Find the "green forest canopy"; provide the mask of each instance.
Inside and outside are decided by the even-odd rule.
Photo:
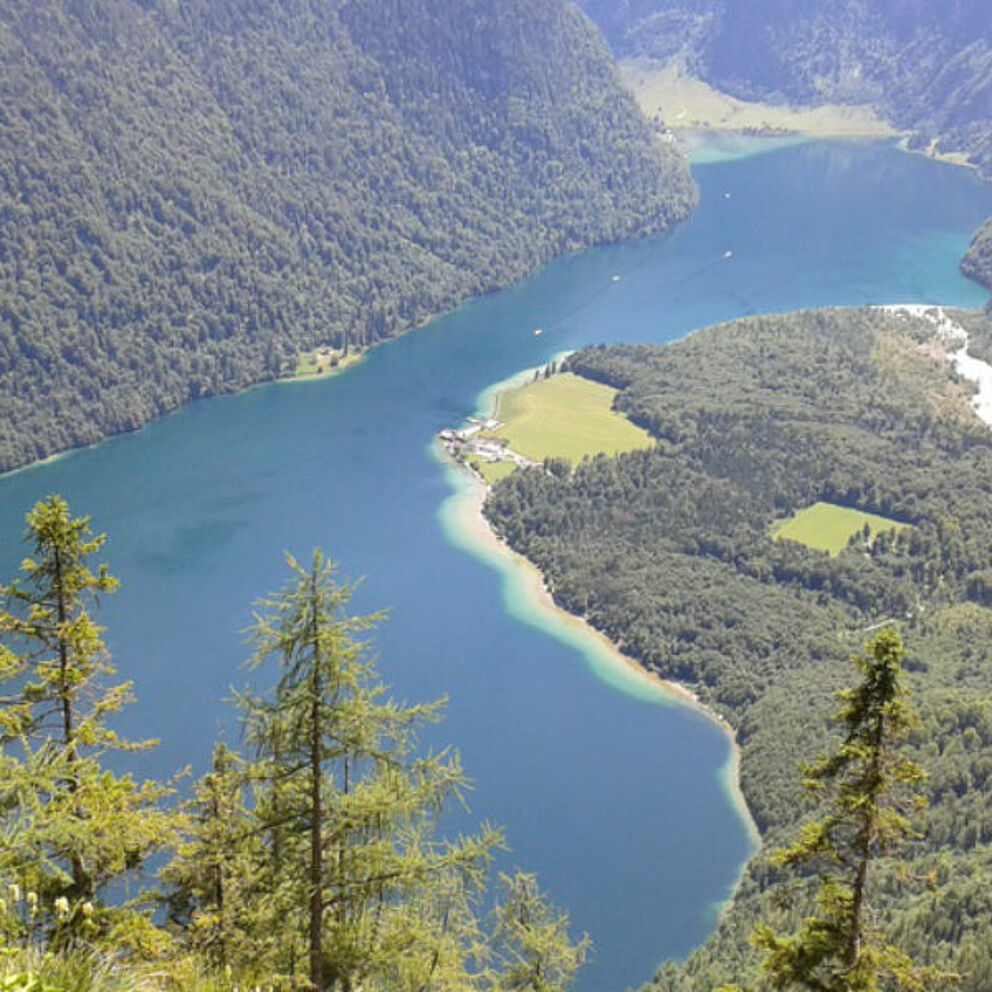
[[[0,20],[0,397],[0,471],[137,426],[192,399],[278,377],[313,347],[361,348],[416,325],[463,300],[515,281],[549,258],[584,247],[663,230],[693,207],[696,191],[680,153],[657,140],[618,81],[610,53],[593,27],[566,0],[390,3],[385,0],[125,0],[111,4],[66,0],[10,0]]]
[[[886,887],[881,929],[924,962],[963,973],[966,992],[982,992],[992,985],[992,916],[987,897],[992,871],[992,436],[970,409],[970,390],[938,355],[930,321],[866,308],[756,317],[698,332],[673,345],[590,348],[570,357],[571,371],[621,389],[616,406],[658,439],[656,448],[583,462],[571,472],[520,470],[492,489],[485,512],[499,533],[540,567],[558,603],[589,621],[650,670],[685,683],[734,726],[742,749],[742,789],[768,848],[789,840],[803,812],[795,763],[826,750],[833,693],[847,678],[847,659],[876,625],[895,622],[908,645],[908,678],[922,723],[910,740],[910,753],[928,773],[925,791],[931,807],[922,836],[906,849],[908,877],[933,877],[933,895],[911,885]],[[803,900],[790,912],[777,909],[785,877],[760,852],[747,867],[739,891],[712,938],[682,964],[665,965],[652,986],[659,992],[694,992],[730,982],[758,989],[758,954],[748,939],[759,919],[793,930]],[[834,556],[769,536],[774,522],[820,500],[912,524]],[[978,314],[957,314],[973,334],[976,350],[987,348],[992,322]]]
[[[962,270],[964,274],[992,289],[992,217],[975,234],[962,265]]]

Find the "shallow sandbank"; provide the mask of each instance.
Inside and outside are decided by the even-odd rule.
[[[740,751],[732,728],[717,714],[703,705],[686,686],[660,678],[623,653],[602,633],[556,604],[537,566],[504,544],[491,529],[481,511],[489,488],[469,471],[454,465],[436,445],[435,454],[445,465],[455,491],[442,506],[438,517],[450,541],[500,573],[503,579],[503,598],[508,613],[524,623],[537,627],[578,651],[594,674],[612,688],[642,700],[665,706],[679,705],[692,708],[720,727],[731,745],[728,759],[720,774],[722,784],[754,847],[760,843],[760,836],[740,788]]]

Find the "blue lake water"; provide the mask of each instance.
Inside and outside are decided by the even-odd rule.
[[[874,143],[811,143],[696,168],[702,204],[689,221],[659,239],[600,249],[556,262],[522,284],[466,306],[372,353],[364,363],[336,379],[260,388],[232,398],[197,403],[136,433],[0,480],[0,574],[11,575],[22,552],[16,541],[27,506],[47,492],[58,491],[111,536],[105,553],[123,588],[102,610],[117,667],[135,681],[139,701],[121,720],[126,732],[162,738],[157,752],[140,758],[142,773],[166,774],[189,762],[200,772],[218,735],[238,743],[228,688],[244,682],[242,635],[254,598],[284,583],[283,548],[304,556],[319,543],[350,577],[367,576],[356,601],[360,608],[392,607],[380,634],[381,670],[398,695],[412,701],[450,694],[448,717],[431,739],[456,743],[476,784],[471,814],[505,825],[516,865],[538,872],[545,887],[596,942],[596,959],[578,985],[583,990],[619,990],[647,979],[662,957],[683,955],[705,938],[750,849],[749,835],[722,777],[729,758],[729,740],[702,716],[607,674],[574,630],[530,608],[511,576],[461,549],[441,509],[457,485],[432,451],[433,435],[474,411],[482,388],[565,349],[598,342],[672,340],[695,327],[744,314],[826,305],[912,301],[979,306],[987,294],[958,275],[957,264],[973,230],[992,210],[992,190],[969,173]]]

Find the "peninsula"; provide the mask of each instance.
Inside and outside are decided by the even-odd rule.
[[[556,603],[584,617],[648,670],[686,685],[736,730],[742,751],[741,788],[765,841],[773,845],[789,835],[801,813],[796,762],[821,750],[829,732],[831,692],[847,678],[846,659],[879,624],[896,623],[911,649],[912,690],[923,722],[913,748],[928,771],[931,809],[924,836],[911,852],[908,872],[921,878],[933,870],[942,919],[957,920],[956,938],[933,942],[931,917],[918,911],[913,891],[893,895],[889,911],[903,939],[937,966],[986,976],[991,963],[985,942],[992,920],[972,897],[986,885],[991,836],[975,825],[992,821],[984,771],[992,751],[992,716],[989,653],[992,612],[992,432],[975,411],[985,412],[987,384],[969,382],[992,338],[992,321],[980,314],[902,307],[823,311],[747,319],[696,333],[673,345],[589,349],[568,358],[569,371],[620,390],[614,407],[650,432],[657,444],[608,459],[592,459],[564,472],[534,469],[515,472],[492,488],[484,511],[498,534],[539,567]],[[776,916],[776,877],[760,851],[748,867],[734,901],[710,941],[683,964],[667,964],[656,977],[655,989],[678,992],[715,980],[745,982],[756,977],[758,957],[746,940],[756,921]],[[856,516],[838,554],[818,549],[815,538],[778,539],[783,522],[820,503],[835,508],[830,527],[845,510],[868,514],[880,525],[867,531]],[[978,992],[982,978],[962,986]]]

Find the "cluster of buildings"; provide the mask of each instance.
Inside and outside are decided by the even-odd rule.
[[[458,461],[466,462],[475,459],[493,463],[500,462],[512,462],[523,467],[536,464],[511,450],[506,440],[491,435],[504,425],[496,419],[469,418],[463,428],[442,430],[438,436],[447,453]]]

